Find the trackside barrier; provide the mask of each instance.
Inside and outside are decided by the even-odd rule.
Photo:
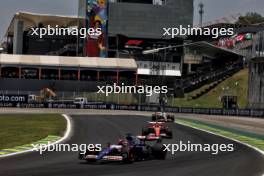
[[[126,105],[114,104],[96,103],[92,103],[81,105],[70,103],[36,103],[32,104],[26,103],[0,103],[0,107],[4,107],[31,108],[38,108],[71,109],[95,109],[116,110],[120,110],[141,111],[151,111],[153,112],[160,111],[160,106],[156,105]],[[227,110],[229,109],[211,108],[195,108],[175,107],[165,107],[164,109],[166,112],[177,113],[202,114],[209,115],[221,115],[230,116],[253,117],[264,118],[264,109],[233,109]]]

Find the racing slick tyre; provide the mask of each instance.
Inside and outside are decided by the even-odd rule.
[[[135,160],[133,152],[125,152],[120,155],[123,157],[123,163],[128,164],[132,164]]]
[[[156,115],[152,115],[152,119],[151,119],[153,122],[157,120],[157,119]]]
[[[147,136],[149,133],[149,132],[148,128],[143,128],[142,130],[142,134],[143,136]]]
[[[84,160],[85,156],[85,155],[80,152],[79,151],[78,158],[80,160]]]
[[[171,116],[167,118],[171,120],[171,122],[172,122],[176,121],[175,120],[174,116]]]
[[[173,134],[171,130],[167,131],[166,134],[168,139],[172,139],[173,138]]]
[[[156,144],[152,147],[152,154],[155,159],[161,160],[165,160],[166,158],[166,156],[167,152],[163,150],[165,149],[163,145],[160,143],[158,143]]]

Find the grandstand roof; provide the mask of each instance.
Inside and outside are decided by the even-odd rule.
[[[3,65],[13,65],[34,66],[55,67],[63,67],[80,68],[78,67],[85,68],[107,69],[133,70],[137,70],[137,65],[134,59],[128,59],[112,58],[82,57],[72,57],[54,56],[50,56],[28,55],[18,55],[4,54],[0,54],[0,64]]]
[[[219,47],[207,42],[203,41],[199,42],[195,42],[187,45],[187,49],[188,47],[189,49],[199,51],[199,53],[203,53],[213,58],[217,58],[219,56],[237,56],[242,57],[242,55],[231,50]]]
[[[48,25],[53,26],[55,27],[56,25],[61,26],[67,27],[70,26],[77,26],[78,20],[77,22],[78,17],[76,16],[66,16],[60,15],[44,14],[25,12],[19,12],[14,15],[10,24],[5,34],[5,36],[12,35],[14,31],[13,26],[14,28],[14,23],[15,19],[19,19],[24,21],[24,30],[28,29],[32,27],[37,27],[40,22],[45,28]]]

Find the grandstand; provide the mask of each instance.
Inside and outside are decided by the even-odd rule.
[[[31,28],[53,26],[69,28],[83,25],[85,17],[81,15],[77,16],[64,16],[45,14],[40,14],[25,12],[20,12],[14,15],[5,35],[5,42],[6,54],[1,54],[0,66],[1,70],[0,79],[0,91],[12,90],[17,92],[26,91],[38,91],[45,87],[62,92],[94,92],[97,85],[103,84],[124,83],[131,85],[167,85],[171,94],[177,96],[181,96],[185,93],[198,88],[206,84],[217,81],[234,73],[243,67],[243,56],[235,51],[228,48],[222,48],[213,44],[203,36],[200,38],[188,38],[194,43],[183,48],[185,41],[185,37],[177,37],[173,39],[161,37],[163,31],[158,30],[168,26],[174,26],[192,24],[193,19],[193,0],[167,0],[165,4],[155,4],[155,9],[151,8],[153,4],[142,5],[137,3],[122,1],[114,1],[109,3],[109,18],[107,42],[107,58],[103,58],[88,56],[87,51],[89,48],[86,40],[82,40],[79,36],[45,36],[41,39],[36,36],[30,36]],[[175,46],[176,45],[183,46],[176,48],[171,48],[162,52],[145,55],[141,52],[148,50],[166,47]],[[168,16],[183,16],[183,19],[173,18],[167,19]],[[178,3],[186,7],[179,11],[178,8]],[[158,22],[153,19],[160,19]],[[83,10],[82,6],[79,10]]]
[[[110,58],[106,59],[98,58],[93,58],[88,62],[85,58],[79,57],[48,56],[21,55],[0,54],[0,82],[2,91],[8,90],[11,91],[38,91],[46,87],[52,88],[53,90],[60,91],[76,91],[80,92],[97,91],[97,85],[104,84],[109,84],[123,82],[127,83],[129,85],[137,84],[137,67],[136,62],[132,59],[122,59]]]

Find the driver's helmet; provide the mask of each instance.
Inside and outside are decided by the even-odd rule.
[[[131,142],[132,140],[133,142],[133,137],[132,136],[128,136],[126,137],[127,141]]]
[[[118,145],[127,146],[128,145],[128,141],[123,139],[121,139],[118,141]]]

